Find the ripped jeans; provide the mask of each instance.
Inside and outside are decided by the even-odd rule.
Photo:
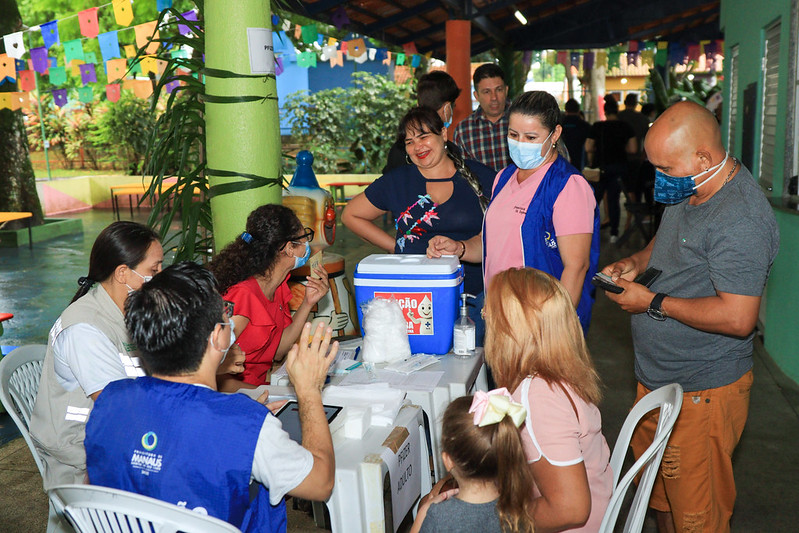
[[[735,382],[719,388],[684,393],[682,408],[663,456],[660,470],[654,486],[649,506],[657,511],[672,512],[676,530],[685,533],[703,532],[720,533],[729,532],[729,521],[732,514],[736,496],[732,465],[732,454],[740,439],[748,415],[749,399],[753,376],[751,369]],[[644,452],[653,439],[658,417],[654,411],[641,421],[632,438],[631,445],[636,459]],[[651,390],[638,383],[636,402]]]

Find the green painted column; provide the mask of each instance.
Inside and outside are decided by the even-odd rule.
[[[243,175],[254,175],[268,178],[277,177],[280,169],[281,151],[276,83],[274,77],[265,81],[263,77],[243,78],[224,78],[208,75],[206,79],[206,93],[211,97],[274,97],[272,99],[238,103],[206,103],[206,139],[208,168]],[[249,32],[257,34],[259,29],[271,28],[271,13],[269,0],[205,0],[206,68],[226,71],[246,75],[252,75]],[[244,230],[247,216],[254,208],[267,203],[280,203],[282,194],[280,186],[263,186],[212,197],[211,202],[215,248],[217,252]],[[209,179],[211,187],[232,182],[252,180],[240,176],[230,177],[213,176],[209,171]]]

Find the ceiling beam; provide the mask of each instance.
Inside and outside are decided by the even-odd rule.
[[[422,4],[415,6],[411,9],[401,9],[399,13],[385,18],[377,23],[371,24],[365,27],[363,31],[370,32],[380,31],[392,26],[397,25],[409,19],[437,8],[441,5],[440,0],[430,0]],[[430,20],[425,20],[429,25]]]

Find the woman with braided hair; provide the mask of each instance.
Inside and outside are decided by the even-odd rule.
[[[342,214],[342,222],[357,235],[389,253],[424,254],[432,237],[444,236],[456,243],[461,243],[480,234],[484,210],[489,201],[494,171],[477,161],[466,160],[446,148],[446,129],[441,118],[435,110],[415,106],[401,119],[398,130],[398,140],[404,144],[408,164],[393,169],[379,178],[347,204]],[[464,262],[465,276],[464,288],[467,293],[480,295],[484,289],[479,258],[475,261]],[[389,211],[395,220],[395,233],[391,236],[373,222]],[[479,344],[482,321],[479,316],[479,307],[469,307],[475,311],[471,316],[478,326],[477,339]],[[463,247],[451,253],[463,260]]]

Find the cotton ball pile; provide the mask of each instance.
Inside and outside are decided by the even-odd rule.
[[[376,298],[363,305],[363,325],[365,332],[362,352],[361,352],[364,362],[381,363],[388,363],[405,359],[411,356],[407,328],[407,323],[401,308],[395,299],[386,299]]]

